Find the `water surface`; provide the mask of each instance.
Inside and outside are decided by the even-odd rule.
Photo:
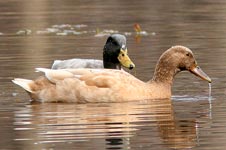
[[[18,0],[0,1],[0,71],[0,130],[1,136],[0,149],[121,149],[159,149],[163,150],[176,149],[193,149],[197,150],[218,149],[224,149],[226,137],[226,125],[225,116],[226,104],[225,99],[226,79],[225,75],[226,65],[225,57],[226,53],[226,2],[222,0],[212,1],[208,0],[194,1],[177,0],[167,1],[162,0],[156,1],[147,1],[138,2],[133,0],[127,1],[108,1],[104,2],[99,0],[90,1],[54,0],[44,1],[26,0],[22,2]],[[54,59],[68,59],[73,57],[102,59],[102,49],[108,34],[116,32],[126,34],[129,53],[137,67],[136,76],[145,81],[151,78],[156,63],[162,52],[174,45],[183,45],[192,49],[200,67],[213,79],[211,97],[209,97],[208,83],[192,75],[188,72],[184,72],[177,75],[173,86],[173,95],[171,99],[134,102],[130,103],[70,104],[57,103],[43,104],[30,104],[28,95],[20,88],[12,84],[11,80],[15,77],[33,79],[41,74],[33,72],[35,67],[49,67]],[[139,23],[148,34],[137,36],[133,28],[134,23]],[[135,70],[130,73],[135,74]]]

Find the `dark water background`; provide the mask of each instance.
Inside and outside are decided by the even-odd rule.
[[[153,149],[170,150],[168,149],[222,150],[226,147],[226,98],[225,94],[226,84],[226,1],[222,0],[201,0],[197,1],[175,0],[168,1],[162,0],[154,1],[146,0],[140,1],[132,0],[128,1],[118,0],[111,1],[91,0],[67,0],[63,1],[57,0],[9,0],[0,2],[0,108],[0,149],[35,149],[39,150],[70,149]],[[145,81],[151,78],[157,60],[163,51],[174,45],[183,45],[192,49],[200,66],[212,79],[212,97],[209,97],[207,83],[187,72],[177,75],[173,88],[173,96],[171,101],[165,100],[146,101],[129,103],[97,104],[40,104],[30,105],[28,95],[21,89],[10,82],[15,77],[32,79],[40,75],[34,72],[34,67],[49,67],[54,59],[68,59],[73,57],[102,59],[102,50],[107,36],[103,36],[102,31],[106,33],[118,32],[127,35],[128,48],[130,56],[136,65],[136,76]],[[134,23],[139,23],[147,35],[136,36],[133,27]]]

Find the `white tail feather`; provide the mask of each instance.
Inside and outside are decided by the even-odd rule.
[[[33,93],[33,92],[30,87],[29,84],[33,82],[32,80],[18,78],[14,78],[16,79],[12,80],[12,82],[20,86],[26,90],[27,91],[31,93]]]
[[[41,72],[45,73],[49,70],[50,70],[52,69],[42,68],[35,68],[36,72]]]

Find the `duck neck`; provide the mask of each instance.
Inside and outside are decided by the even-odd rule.
[[[156,66],[156,68],[154,74],[154,75],[151,81],[154,82],[167,84],[172,85],[174,77],[180,70],[175,65],[171,64],[168,62],[162,62],[160,61]]]
[[[103,55],[103,64],[104,68],[111,69],[121,69],[121,66],[119,62],[117,56],[118,58],[118,53],[115,52],[110,49],[108,49],[105,45]]]
[[[119,64],[114,63],[106,61],[103,60],[103,62],[104,68],[109,69],[121,69],[121,65]]]

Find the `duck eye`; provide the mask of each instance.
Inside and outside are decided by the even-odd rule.
[[[123,57],[126,55],[122,54]]]
[[[190,56],[190,53],[187,53],[186,56]]]

